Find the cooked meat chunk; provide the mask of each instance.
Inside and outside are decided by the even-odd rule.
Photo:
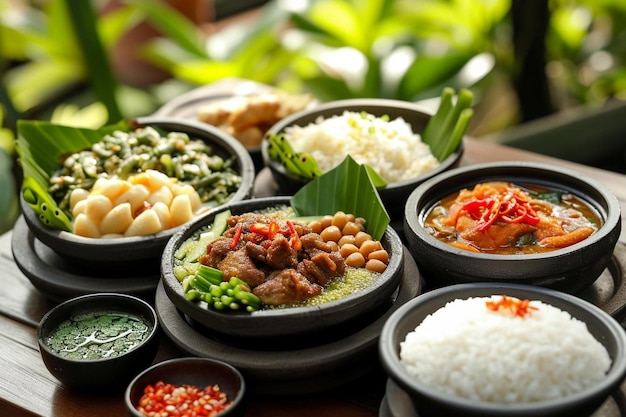
[[[270,305],[275,305],[288,304],[306,300],[321,293],[323,288],[319,285],[311,282],[304,276],[293,269],[285,269],[270,276],[268,280],[253,289],[253,293],[259,297],[263,303]]]
[[[345,272],[345,265],[344,260],[338,252],[332,252],[328,253],[324,252],[320,252],[310,259],[305,259],[300,262],[297,267],[297,271],[303,275],[312,282],[324,286],[334,277],[342,276]]]
[[[218,268],[219,263],[232,251],[230,247],[231,241],[232,243],[232,238],[228,237],[220,237],[215,240],[209,244],[207,246],[206,254],[199,258],[199,262],[203,264],[214,268]]]
[[[289,241],[282,235],[277,235],[271,242],[268,248],[266,262],[269,266],[275,269],[295,268],[298,263],[298,252],[290,246]]]
[[[333,246],[331,244],[324,241],[319,234],[315,233],[309,233],[300,237],[302,245],[302,250],[310,256],[314,255],[320,251],[326,252],[330,252],[333,250]]]
[[[256,267],[252,259],[248,255],[246,249],[239,249],[241,250],[232,251],[225,257],[218,267],[224,274],[224,279],[227,280],[233,277],[237,277],[248,283],[252,288],[264,282],[266,279],[265,273]]]
[[[252,242],[248,242],[245,244],[245,248],[249,257],[254,260],[258,262],[266,263],[267,251],[264,246]]]

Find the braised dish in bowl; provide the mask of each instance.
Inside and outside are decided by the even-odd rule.
[[[403,269],[401,240],[389,225],[380,238],[373,238],[363,226],[362,220],[350,213],[340,212],[327,215],[299,217],[294,214],[289,197],[268,197],[233,203],[213,210],[203,217],[185,226],[167,243],[161,265],[162,278],[166,294],[179,310],[198,324],[218,334],[235,337],[267,338],[311,334],[346,323],[389,302],[399,283]]]
[[[25,176],[20,200],[27,225],[35,237],[69,261],[86,265],[119,266],[136,264],[149,260],[158,260],[167,241],[181,225],[211,208],[229,201],[237,201],[250,197],[255,175],[251,158],[241,144],[216,128],[198,123],[148,117],[123,122],[97,130],[72,128],[39,122],[22,121],[18,127],[20,135],[17,146]]]
[[[476,165],[455,169],[423,184],[414,191],[407,201],[404,228],[410,250],[424,275],[427,285],[436,287],[453,283],[488,281],[496,281],[539,285],[575,293],[591,285],[601,274],[610,260],[621,231],[620,207],[615,196],[603,185],[578,173],[562,168],[534,163],[505,162]]]
[[[460,415],[467,416],[557,416],[588,417],[620,386],[626,374],[626,337],[619,323],[612,317],[596,306],[575,296],[558,291],[534,286],[496,283],[455,284],[430,291],[415,298],[396,310],[384,325],[379,342],[379,354],[386,373],[409,397],[420,416]]]
[[[415,103],[398,100],[380,99],[351,99],[324,103],[310,109],[298,112],[283,119],[270,128],[262,144],[263,157],[283,195],[291,195],[313,178],[325,173],[349,155],[359,163],[368,165],[378,177],[378,192],[392,219],[401,219],[403,214],[402,208],[410,192],[421,183],[457,165],[463,153],[462,136],[458,136],[449,149],[437,151],[438,147],[432,142],[441,143],[448,139],[450,134],[435,138],[429,143],[426,139],[434,136],[426,133],[427,127],[431,121],[440,119]],[[469,123],[472,109],[467,108],[465,122]]]

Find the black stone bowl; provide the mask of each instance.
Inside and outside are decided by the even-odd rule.
[[[138,375],[129,383],[125,393],[125,404],[129,417],[141,417],[145,416],[138,411],[137,407],[147,385],[153,385],[160,381],[175,385],[191,385],[202,388],[209,386],[218,385],[221,392],[226,393],[228,401],[233,401],[225,410],[214,415],[216,417],[234,417],[243,415],[246,386],[243,376],[236,368],[225,362],[214,359],[185,357],[167,360],[156,364],[145,370]]]
[[[186,225],[170,239],[164,251],[161,264],[161,274],[165,292],[177,309],[188,317],[196,325],[209,330],[212,335],[233,338],[289,338],[305,335],[319,334],[332,327],[338,327],[358,318],[388,303],[399,285],[403,270],[403,246],[399,236],[390,226],[380,241],[389,254],[389,262],[387,268],[373,284],[344,298],[315,306],[297,307],[281,309],[264,309],[251,313],[209,309],[205,303],[191,302],[186,299],[182,286],[174,274],[175,254],[178,248],[197,231],[212,223],[216,214],[227,209],[234,215],[289,204],[290,197],[267,197],[229,204],[211,211],[205,216]]]
[[[602,273],[610,260],[621,231],[620,205],[614,194],[604,186],[580,173],[552,165],[524,162],[502,162],[474,165],[458,168],[442,174],[420,185],[408,198],[405,209],[404,230],[410,251],[422,273],[427,287],[431,288],[458,283],[481,282],[500,282],[537,285],[572,293],[576,293],[592,284]],[[428,211],[443,198],[459,191],[487,181],[509,181],[519,185],[530,184],[569,192],[587,202],[598,214],[603,224],[598,231],[582,241],[568,247],[552,251],[533,254],[495,254],[477,253],[453,247],[436,239],[423,227]]]
[[[379,341],[379,354],[383,367],[391,380],[408,394],[420,416],[447,416],[490,417],[502,416],[521,417],[588,417],[619,387],[626,374],[626,334],[616,320],[596,306],[575,296],[558,291],[539,287],[513,284],[476,283],[474,284],[460,284],[434,290],[420,295],[402,306],[392,314],[383,327]],[[554,400],[513,405],[503,405],[469,400],[445,394],[428,386],[407,372],[399,357],[400,345],[408,333],[412,331],[429,315],[455,299],[466,299],[470,297],[485,297],[502,294],[523,299],[538,300],[556,307],[567,312],[573,317],[585,323],[589,331],[608,351],[612,364],[604,379],[595,385],[576,394]]]
[[[95,293],[70,299],[58,305],[49,311],[41,320],[38,327],[38,340],[39,348],[44,364],[51,374],[64,384],[76,390],[97,392],[106,391],[123,391],[127,383],[141,371],[151,364],[156,355],[159,344],[159,329],[156,311],[146,302],[134,296],[115,293]],[[130,314],[142,317],[147,323],[150,329],[147,335],[140,344],[125,353],[113,357],[91,360],[70,359],[55,353],[49,346],[47,342],[50,335],[65,321],[84,314],[90,314],[100,312],[112,312]]]
[[[264,162],[269,167],[282,195],[292,195],[305,185],[307,181],[286,171],[282,164],[269,158],[267,149],[268,145],[268,135],[281,133],[286,128],[293,125],[304,126],[314,122],[320,117],[326,118],[342,114],[345,111],[366,112],[379,117],[387,114],[392,120],[401,117],[412,126],[412,130],[418,134],[422,132],[431,116],[428,110],[414,103],[400,100],[380,99],[349,99],[325,103],[293,114],[285,118],[270,128],[263,141],[261,149]],[[435,169],[411,179],[389,184],[384,188],[377,190],[392,220],[401,220],[404,214],[403,207],[410,193],[421,183],[458,165],[464,150],[463,141],[456,151],[439,164]]]
[[[114,269],[143,268],[148,264],[157,265],[166,243],[181,226],[151,235],[119,238],[89,238],[47,227],[40,222],[35,211],[20,198],[22,211],[28,227],[36,238],[68,261],[81,266]],[[133,120],[132,125],[137,127],[152,126],[163,130],[187,133],[193,139],[200,139],[211,145],[216,153],[225,158],[235,157],[234,169],[243,177],[241,187],[230,201],[240,201],[251,197],[255,176],[254,166],[250,156],[243,146],[237,141],[217,128],[204,124],[157,117],[146,117]]]

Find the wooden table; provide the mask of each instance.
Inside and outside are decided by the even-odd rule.
[[[98,396],[77,393],[64,387],[46,370],[38,351],[36,333],[36,327],[40,319],[54,304],[36,290],[15,264],[11,252],[11,231],[0,237],[0,416],[19,417],[23,416],[98,417],[117,417],[125,415],[122,393]],[[294,398],[250,398],[245,415],[250,417],[281,416],[368,417],[378,416],[378,409],[383,397],[386,378],[382,370],[377,369],[369,375],[347,386],[326,393]],[[617,196],[622,207],[622,221],[626,212],[626,176],[474,139],[466,141],[466,150],[462,163],[467,164],[494,161],[517,160],[545,162],[569,167],[596,179],[608,186]],[[155,362],[169,358],[184,355],[164,336]],[[622,230],[619,244],[626,244],[626,231]]]

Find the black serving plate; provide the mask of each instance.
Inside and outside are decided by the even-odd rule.
[[[418,411],[414,409],[411,399],[407,393],[402,390],[399,386],[389,379],[387,381],[385,394],[379,408],[379,417],[419,417],[420,415]],[[626,384],[623,384],[618,391],[611,395],[599,409],[589,417],[622,417],[626,416]]]
[[[83,295],[101,292],[117,292],[136,296],[151,301],[159,280],[159,266],[157,261],[154,265],[146,265],[142,272],[131,270],[115,270],[76,265],[70,262],[35,238],[27,226],[24,218],[20,216],[14,226],[11,243],[14,260],[21,271],[42,294],[53,301],[58,302]]]
[[[231,364],[242,372],[250,386],[251,392],[270,395],[297,395],[329,390],[350,382],[370,371],[373,367],[378,365],[377,354],[378,337],[386,320],[397,308],[416,296],[421,292],[421,277],[414,261],[404,247],[405,266],[400,285],[386,309],[365,323],[351,324],[332,336],[307,341],[307,345],[290,343],[281,346],[250,342],[246,344],[237,343],[212,334],[201,328],[195,327],[174,305],[167,296],[162,284],[158,286],[155,299],[155,306],[161,327],[167,336],[182,350],[192,355],[218,359]]]

